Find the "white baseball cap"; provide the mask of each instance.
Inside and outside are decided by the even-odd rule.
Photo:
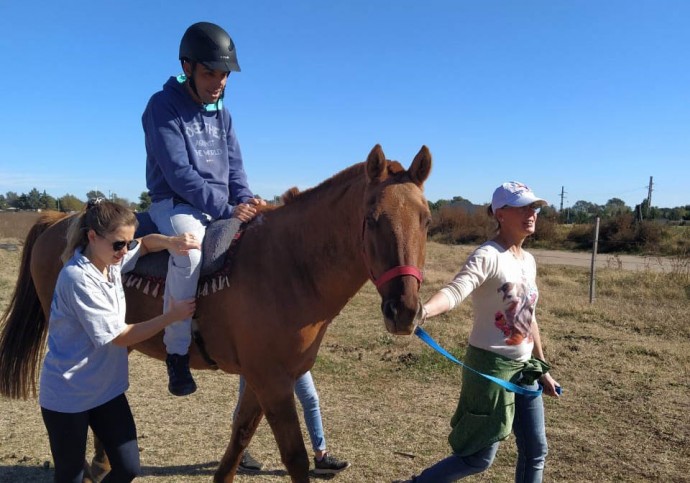
[[[515,207],[521,207],[534,204],[540,207],[548,205],[547,201],[537,197],[531,189],[523,183],[513,181],[502,184],[494,191],[491,206],[494,213],[498,209],[506,206]]]

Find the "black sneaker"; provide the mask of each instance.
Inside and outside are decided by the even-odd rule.
[[[189,369],[189,355],[168,354],[166,358],[166,362],[169,379],[169,383],[168,388],[170,393],[176,396],[183,396],[191,394],[195,392],[197,387]]]
[[[239,469],[248,472],[257,472],[263,469],[263,464],[258,461],[254,458],[251,455],[248,451],[245,451],[239,464]]]
[[[342,461],[333,456],[329,453],[326,453],[321,460],[317,460],[315,456],[314,461],[315,465],[314,474],[336,474],[346,469],[350,466],[350,463],[346,461]]]

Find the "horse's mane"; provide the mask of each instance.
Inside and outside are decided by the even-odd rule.
[[[365,163],[361,162],[344,169],[316,186],[300,192],[298,188],[293,187],[286,191],[281,197],[283,204],[291,204],[295,202],[308,202],[313,198],[319,196],[323,191],[327,191],[331,189],[335,186],[348,185],[352,182],[357,180],[363,176]],[[406,171],[399,162],[389,160],[387,168],[390,175],[394,175]]]
[[[297,187],[293,187],[288,190],[281,196],[281,200],[283,204],[287,204],[292,202],[300,193],[299,189]]]

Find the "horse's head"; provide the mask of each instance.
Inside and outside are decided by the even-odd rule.
[[[425,257],[427,230],[430,220],[428,204],[423,194],[423,184],[431,170],[431,154],[426,146],[422,147],[407,171],[398,162],[387,160],[380,145],[376,145],[370,153],[366,162],[367,187],[365,193],[365,207],[363,227],[363,238],[364,256],[370,276],[382,298],[382,311],[387,330],[394,334],[410,334],[414,329],[415,316],[420,307],[419,293]]]

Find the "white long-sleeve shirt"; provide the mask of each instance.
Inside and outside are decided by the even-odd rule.
[[[532,255],[523,250],[523,259],[518,259],[509,251],[492,241],[488,241],[479,247],[469,256],[461,270],[441,291],[448,299],[451,309],[467,298],[471,293],[473,302],[474,324],[468,341],[473,346],[490,351],[518,361],[527,361],[531,356],[534,344],[531,331],[538,297],[538,290],[536,284],[536,264]]]

